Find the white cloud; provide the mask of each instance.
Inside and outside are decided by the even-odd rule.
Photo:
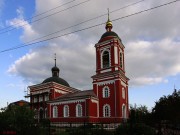
[[[113,22],[113,29],[121,38],[126,48],[125,49],[126,67],[127,75],[130,79],[130,84],[134,86],[168,82],[167,77],[179,74],[180,72],[180,53],[177,51],[180,50],[180,43],[174,39],[180,39],[180,21],[178,9],[178,3],[138,15],[124,19],[119,21]],[[84,89],[92,87],[92,81],[90,77],[95,74],[95,51],[94,44],[97,43],[101,36],[105,31],[104,26],[99,26],[99,27],[52,40],[43,44],[45,45],[32,50],[28,53],[17,60],[11,65],[8,71],[9,73],[18,75],[23,77],[25,81],[36,83],[40,83],[47,77],[51,76],[51,72],[50,70],[54,64],[53,61],[53,54],[57,52],[57,57],[58,65],[61,69],[60,76],[68,81],[72,87],[76,87]],[[21,27],[15,25],[15,21],[28,24],[23,27],[23,33],[20,38],[25,42],[45,35],[89,19],[100,15],[106,13],[106,8],[109,7],[111,11],[119,8],[135,1],[132,0],[123,2],[117,0],[113,1],[105,0],[101,0],[97,1],[91,1],[85,4],[47,18],[32,24],[30,24],[22,18],[16,18],[10,21],[14,27]],[[147,1],[138,5],[110,14],[112,20],[156,5],[168,2],[168,0],[154,1],[147,0]],[[36,9],[35,14],[47,11],[47,4],[49,9],[61,4],[59,0],[50,1],[50,0],[45,3],[44,0],[36,0]],[[90,22],[89,22],[59,33],[58,35],[69,32],[106,21],[107,17],[106,16]],[[58,11],[67,8],[68,4],[60,9],[55,10]]]
[[[76,87],[85,89],[91,87],[91,78],[90,78],[94,73],[95,67],[95,54],[94,45],[90,44],[84,45],[77,40],[76,36],[71,35],[71,40],[67,41],[65,38],[64,42],[67,44],[72,44],[71,47],[63,48],[64,47],[57,44],[52,44],[37,48],[37,49],[33,50],[18,60],[9,68],[8,72],[12,74],[16,74],[24,77],[24,79],[27,83],[29,81],[35,83],[40,83],[45,79],[51,76],[51,69],[54,65],[54,58],[53,54],[56,53],[57,57],[57,64],[60,69],[60,77],[63,78],[69,82],[72,87]]]
[[[126,60],[127,70],[128,76],[132,79],[130,82],[135,85],[140,83],[141,80],[141,84],[152,84],[162,82],[166,82],[166,77],[176,75],[180,73],[180,54],[178,50],[180,50],[180,44],[179,42],[175,42],[169,39],[165,39],[161,41],[150,42],[146,41],[131,42],[127,44],[126,53],[127,55]]]
[[[34,39],[38,36],[38,34],[35,29],[33,29],[31,25],[30,25],[28,21],[24,20],[24,12],[22,7],[19,7],[16,11],[18,15],[18,17],[11,20],[6,21],[7,24],[16,28],[21,28],[23,29],[23,33],[20,37],[20,39],[24,42],[28,42]]]

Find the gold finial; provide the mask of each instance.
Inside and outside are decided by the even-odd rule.
[[[112,22],[110,21],[109,12],[109,7],[108,10],[108,19],[106,23],[106,29],[107,31],[111,31],[112,27]]]
[[[54,54],[55,60],[54,58],[55,62],[55,68],[56,66],[56,53]]]

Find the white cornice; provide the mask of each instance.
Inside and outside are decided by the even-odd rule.
[[[91,102],[94,103],[98,103],[98,101],[97,100],[91,99]]]
[[[56,105],[67,104],[76,103],[85,102],[85,99],[81,99],[77,100],[72,100],[66,101],[62,101],[51,103],[49,104],[52,105]]]
[[[114,82],[114,80],[109,80],[111,81],[105,81],[96,83],[98,86],[110,84],[113,84]]]
[[[50,89],[48,89],[44,90],[34,91],[29,94],[33,95],[40,94],[47,92],[50,92]]]
[[[62,90],[56,89],[55,89],[55,92],[63,94],[68,93],[63,91]]]

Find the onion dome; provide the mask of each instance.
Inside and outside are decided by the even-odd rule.
[[[102,41],[108,40],[114,38],[118,38],[121,42],[121,40],[118,35],[114,32],[112,30],[113,26],[112,23],[109,18],[109,11],[108,14],[108,19],[106,23],[105,30],[106,28],[106,31],[101,37],[99,41],[100,42],[104,42]]]
[[[52,73],[52,77],[50,77],[44,80],[42,83],[55,82],[65,86],[70,87],[70,86],[67,81],[59,77],[59,74],[60,70],[56,65],[56,57],[55,59],[55,66],[51,69]]]

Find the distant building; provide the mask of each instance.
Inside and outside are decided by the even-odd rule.
[[[125,76],[125,71],[124,46],[120,38],[116,33],[112,31],[112,22],[108,19],[105,27],[106,31],[101,37],[97,44],[95,44],[96,52],[96,74],[92,76],[92,80],[93,90],[79,90],[70,86],[67,81],[59,77],[60,70],[56,65],[56,58],[55,61],[55,66],[51,69],[52,73],[52,77],[46,79],[41,83],[33,86],[29,86],[30,94],[30,99],[31,107],[36,113],[36,118],[40,119],[47,118],[53,123],[59,122],[66,123],[80,123],[84,122],[97,123],[121,123],[125,119],[129,118],[128,93],[128,83],[129,79]]]
[[[8,105],[9,106],[25,106],[29,107],[30,105],[30,103],[24,100],[18,100],[20,101],[13,102]]]

